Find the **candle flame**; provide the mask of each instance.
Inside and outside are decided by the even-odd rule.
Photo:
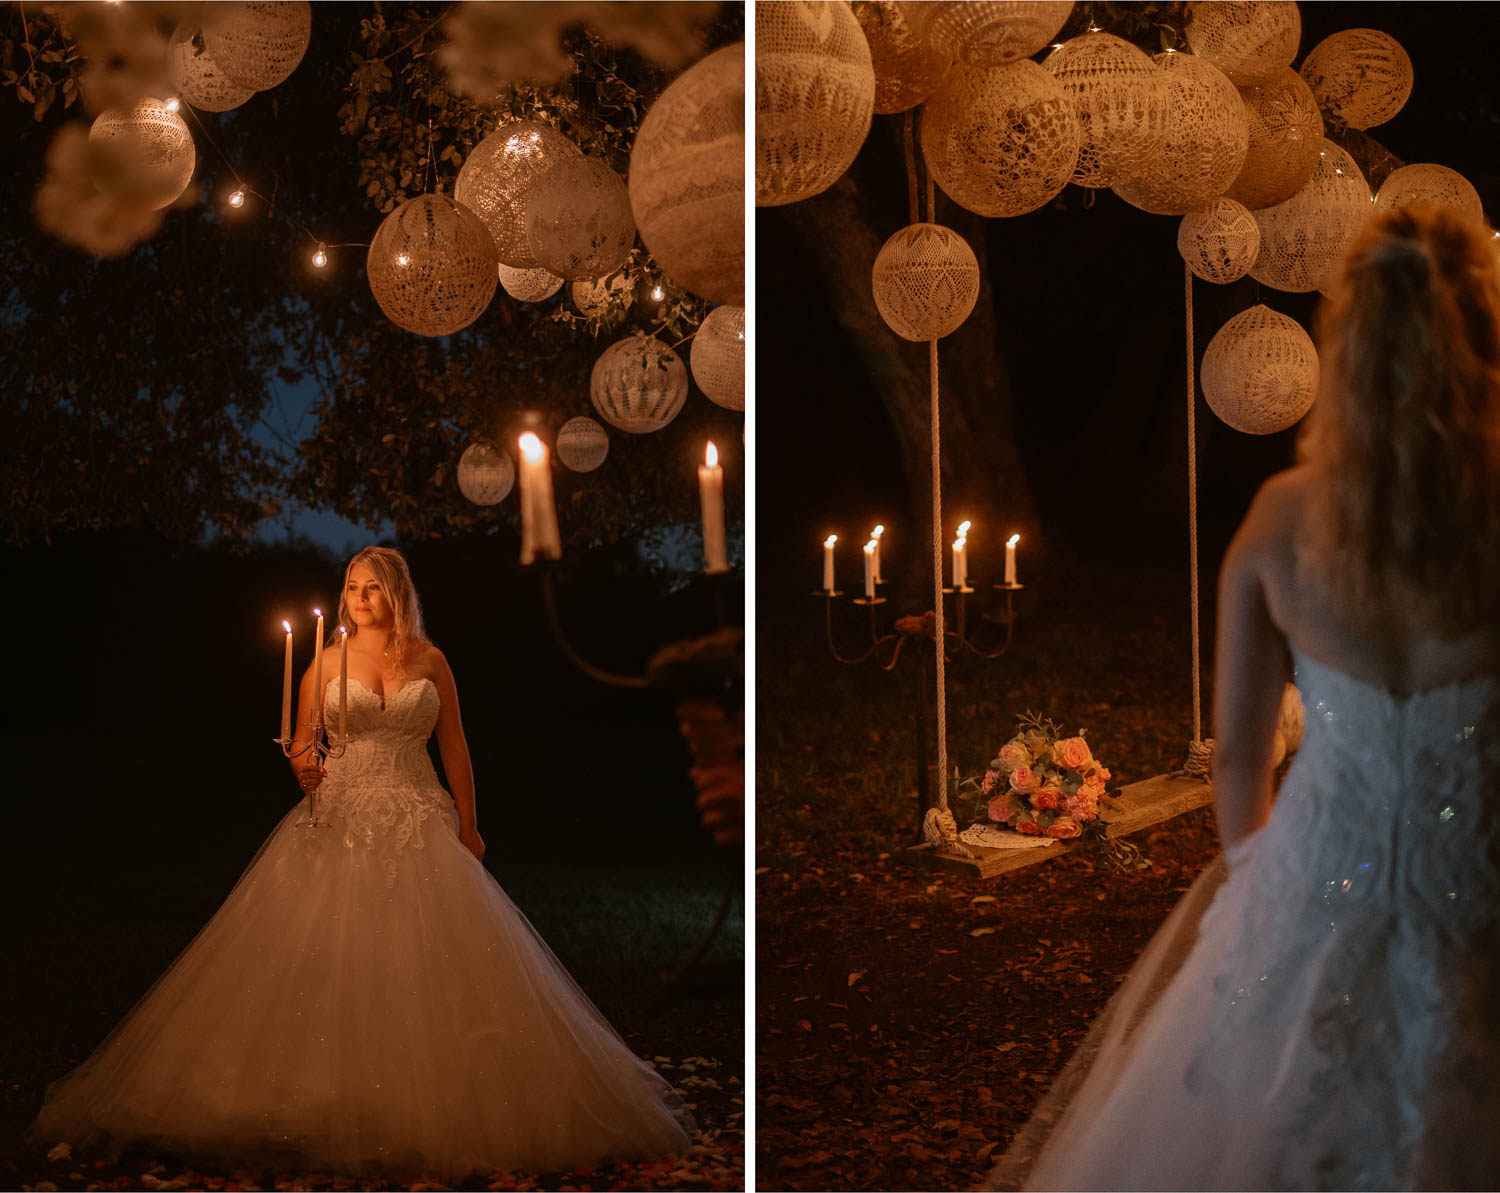
[[[283,625],[286,633],[289,635],[293,632],[289,622],[284,620]]]
[[[540,440],[533,432],[527,431],[521,435],[518,442],[520,450],[527,461],[538,462],[544,458],[545,449]]]
[[[1019,541],[1020,537],[1019,534],[1013,534],[1007,542],[1007,546],[1014,548]]]
[[[705,456],[706,466],[712,468],[718,466],[718,454],[717,449],[713,442],[709,441],[707,444]]]
[[[960,537],[966,537],[973,523],[969,520],[965,520],[958,525],[957,532]]]
[[[830,534],[824,542],[824,546],[831,549],[836,543],[838,536],[835,534]]]
[[[338,628],[340,634],[347,638],[348,632],[345,626],[341,625]]]
[[[872,539],[863,547],[864,553],[872,556],[878,545],[877,540]]]
[[[960,537],[953,542],[953,550],[963,550],[966,546],[966,538]]]
[[[320,609],[316,608],[313,611],[316,618],[322,619],[322,614]]]
[[[877,524],[873,529],[871,533],[872,539],[879,541],[885,530],[884,524]]]

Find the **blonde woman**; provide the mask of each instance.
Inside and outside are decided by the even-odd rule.
[[[1447,211],[1412,209],[1374,219],[1352,248],[1320,317],[1321,392],[1301,438],[1301,464],[1264,485],[1226,555],[1220,581],[1214,709],[1216,808],[1226,856],[1175,911],[991,1179],[992,1187],[1091,1189],[1391,1189],[1500,1187],[1500,712],[1500,272],[1489,232]],[[1272,740],[1284,685],[1294,678],[1306,707],[1306,736],[1278,792],[1272,793]]]
[[[35,1129],[43,1142],[118,1148],[132,1139],[192,1156],[399,1178],[425,1176],[450,1181],[495,1170],[558,1170],[605,1160],[669,1154],[686,1148],[693,1123],[668,1085],[628,1050],[482,866],[473,777],[452,673],[442,652],[427,639],[406,562],[398,552],[373,546],[356,554],[346,570],[338,620],[349,629],[348,743],[321,768],[306,754],[292,760],[299,786],[316,800],[317,824],[305,798],[279,824],[212,920],[84,1065],[51,1088]],[[341,696],[336,674],[318,694],[311,670],[302,679],[298,724],[310,721],[321,697],[328,723],[336,726]],[[425,747],[435,730],[452,797],[440,786]]]

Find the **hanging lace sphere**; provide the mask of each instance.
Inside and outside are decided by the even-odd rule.
[[[1300,13],[1295,2],[1267,2],[1263,0],[1204,0],[1189,6],[1189,21],[1184,32],[1192,52],[1216,66],[1238,86],[1254,85],[1266,80],[1281,68],[1289,67],[1296,55],[1301,35]]]
[[[672,421],[682,409],[689,389],[686,369],[678,354],[654,337],[638,332],[611,345],[597,360],[591,376],[590,393],[594,406],[606,422],[623,431],[639,434],[657,431]]]
[[[599,159],[578,156],[562,160],[534,181],[527,196],[526,218],[531,250],[539,266],[567,280],[605,276],[620,268],[629,257],[637,233],[625,182]]]
[[[1310,89],[1300,75],[1284,67],[1263,83],[1241,89],[1249,119],[1249,146],[1243,167],[1226,194],[1253,210],[1289,200],[1312,176],[1323,141],[1323,121]]]
[[[452,334],[476,320],[492,299],[499,278],[494,243],[478,216],[465,206],[443,195],[421,195],[400,205],[381,222],[367,254],[367,273],[371,289],[385,315],[400,327],[418,334],[433,336]]]
[[[496,505],[511,492],[516,476],[515,465],[509,455],[496,449],[484,441],[477,441],[466,448],[459,461],[457,473],[459,487],[464,496],[472,503],[483,506]]]
[[[559,161],[581,156],[578,146],[550,126],[535,120],[510,122],[488,135],[471,151],[460,170],[454,189],[454,199],[472,210],[490,231],[501,262],[514,268],[536,268],[538,263],[532,254],[526,222],[528,192],[533,182]]]
[[[1022,61],[989,70],[957,65],[924,108],[921,150],[936,182],[952,200],[971,211],[990,217],[1018,216],[1037,209],[1057,195],[1069,182],[1077,165],[1080,128],[1077,112],[1059,82],[1034,62]]]
[[[1300,71],[1321,107],[1350,128],[1364,130],[1386,122],[1401,110],[1413,89],[1413,63],[1402,46],[1391,36],[1375,29],[1357,28],[1336,32],[1317,44],[1304,60]]]
[[[1207,402],[1216,415],[1234,429],[1250,434],[1268,434],[1287,429],[1304,416],[1316,397],[1319,374],[1318,357],[1312,340],[1297,322],[1260,304],[1230,319],[1213,338],[1205,351],[1201,368],[1201,384]]]
[[[927,0],[914,6],[919,35],[933,50],[972,67],[994,67],[1029,58],[1051,42],[1067,20],[1073,7],[1072,0]]]
[[[613,308],[629,304],[633,295],[632,280],[628,273],[622,270],[603,280],[586,279],[570,282],[569,292],[575,306],[581,314],[592,318],[602,316]]]
[[[1059,82],[1075,106],[1080,122],[1080,150],[1072,182],[1090,188],[1108,187],[1127,181],[1143,171],[1159,153],[1166,138],[1171,99],[1166,76],[1142,50],[1111,34],[1095,31],[1072,38],[1050,54],[1041,65]]]
[[[872,124],[875,83],[870,50],[864,34],[846,3],[829,0],[787,0],[755,6],[756,44],[756,205],[784,205],[819,194],[835,182],[853,162]]]
[[[1415,204],[1449,208],[1474,221],[1483,222],[1484,216],[1482,202],[1478,193],[1471,183],[1456,171],[1437,164],[1418,163],[1401,167],[1386,177],[1375,199],[1375,210],[1382,213]]]
[[[87,140],[110,151],[91,163],[91,175],[102,192],[133,201],[154,210],[167,207],[181,196],[191,179],[195,165],[195,148],[189,129],[178,113],[168,110],[162,100],[147,97],[128,110],[110,109],[97,116],[90,129]]]
[[[593,419],[585,416],[578,416],[568,420],[558,431],[555,448],[559,460],[572,471],[582,473],[590,472],[598,468],[606,458],[609,448],[608,436],[603,427]]]
[[[694,379],[705,395],[716,404],[727,409],[741,411],[745,409],[745,312],[742,306],[719,306],[708,314],[693,339],[689,361]]]
[[[1285,202],[1254,212],[1261,235],[1261,248],[1250,275],[1258,281],[1283,291],[1308,292],[1324,287],[1332,278],[1346,250],[1371,211],[1370,190],[1356,163],[1346,151],[1325,138],[1313,177],[1297,194]]]
[[[1241,203],[1227,197],[1218,199],[1208,208],[1186,214],[1180,223],[1177,241],[1179,252],[1195,276],[1210,282],[1224,284],[1235,281],[1247,274],[1255,262],[1260,246],[1259,228],[1252,213]]]
[[[878,115],[904,112],[924,102],[942,82],[952,65],[952,57],[933,49],[920,38],[911,19],[911,4],[906,0],[853,0],[852,9],[868,40],[875,78],[874,110]]]
[[[1225,191],[1242,169],[1249,142],[1249,119],[1243,99],[1224,73],[1206,61],[1189,54],[1164,52],[1153,59],[1168,77],[1170,111],[1167,135],[1158,156],[1130,181],[1114,186],[1115,194],[1133,206],[1155,214],[1178,215],[1206,207]]]
[[[539,302],[551,297],[561,289],[564,280],[545,269],[514,269],[502,263],[498,267],[498,281],[505,292],[518,301],[532,303]]]
[[[195,52],[194,38],[201,38],[201,27],[195,24],[183,23],[174,32],[169,47],[169,69],[172,82],[182,99],[195,108],[206,111],[221,112],[231,110],[242,104],[254,94],[254,89],[236,84],[220,70],[206,50]]]
[[[745,246],[745,50],[742,42],[711,53],[674,80],[647,112],[630,154],[629,199],[643,243],[664,272],[687,291],[713,302],[744,302]]]
[[[229,0],[203,6],[205,50],[226,78],[238,86],[260,91],[274,87],[290,76],[302,59],[310,41],[312,12],[308,0]]]
[[[940,339],[957,329],[972,312],[981,285],[977,258],[965,238],[947,227],[930,223],[915,223],[890,236],[878,254],[871,274],[875,304],[885,322],[900,336],[913,342]]]

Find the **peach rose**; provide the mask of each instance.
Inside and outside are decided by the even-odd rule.
[[[1018,766],[1029,764],[1032,760],[1030,754],[1020,743],[1011,742],[1001,747],[996,761],[1000,763],[1007,769],[1013,769]]]
[[[1077,821],[1069,816],[1060,816],[1049,825],[1045,831],[1047,837],[1058,839],[1067,839],[1079,837],[1081,828]]]
[[[1034,773],[1029,765],[1023,764],[1014,769],[1010,776],[1010,787],[1018,793],[1027,794],[1040,788],[1040,780]]]
[[[1031,835],[1040,835],[1042,831],[1038,823],[1034,820],[1020,819],[1014,826],[1016,830],[1024,834]]]
[[[1076,736],[1058,742],[1054,748],[1054,753],[1060,765],[1069,769],[1080,769],[1093,759],[1084,737]]]
[[[1061,793],[1053,788],[1043,788],[1034,794],[1031,799],[1032,806],[1039,811],[1054,811],[1061,805]]]

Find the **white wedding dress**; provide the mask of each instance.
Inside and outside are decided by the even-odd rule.
[[[1266,825],[1200,879],[1168,920],[987,1183],[989,1188],[1092,1189],[1443,1189],[1500,1187],[1500,690],[1486,677],[1400,698],[1308,658],[1295,655],[1296,677],[1307,710],[1305,736]]]
[[[668,1084],[629,1051],[497,884],[458,839],[454,803],[439,784],[425,746],[438,717],[439,695],[431,680],[415,679],[385,701],[350,679],[347,753],[329,760],[316,811],[330,827],[312,827],[305,799],[274,830],[214,917],[86,1062],[52,1087],[34,1129],[43,1141],[116,1148],[135,1139],[180,1154],[242,1163],[457,1179],[473,1170],[556,1170],[612,1159],[665,1155],[686,1149],[693,1122]],[[328,713],[336,716],[336,681],[328,687]]]

